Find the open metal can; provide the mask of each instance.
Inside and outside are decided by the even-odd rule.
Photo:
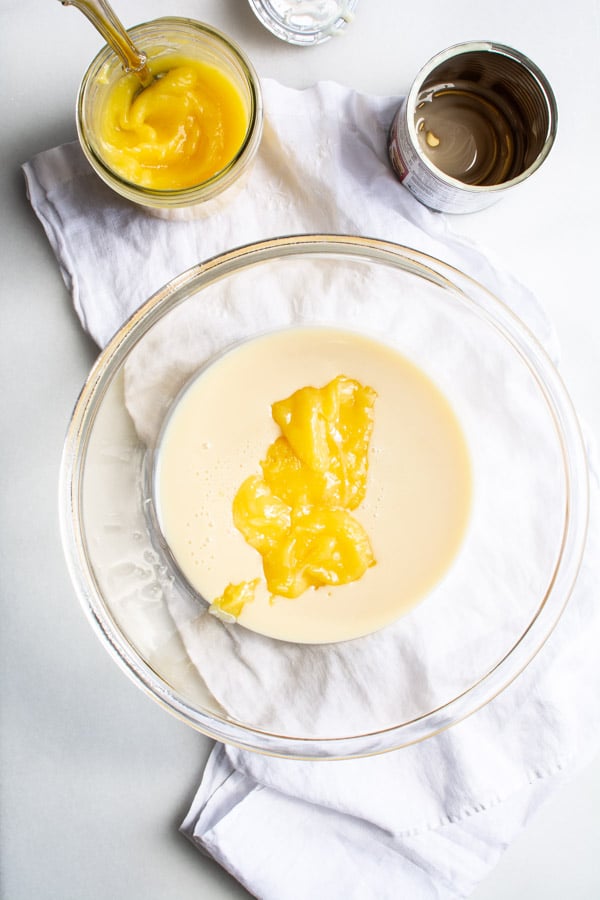
[[[496,202],[504,192],[529,177],[547,157],[555,138],[557,129],[557,104],[549,83],[541,71],[526,56],[507,46],[484,41],[457,44],[436,55],[422,68],[396,114],[389,133],[389,156],[396,174],[417,199],[432,209],[452,213],[466,213],[480,210]]]

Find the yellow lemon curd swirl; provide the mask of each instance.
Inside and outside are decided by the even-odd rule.
[[[249,119],[243,99],[231,80],[216,67],[205,62],[174,55],[148,63],[155,80],[143,91],[135,75],[123,75],[112,88],[101,113],[99,125],[99,144],[104,162],[123,178],[142,187],[161,190],[178,190],[203,183],[222,170],[235,158],[246,136]]]
[[[351,513],[363,500],[367,488],[368,453],[373,424],[373,414],[376,392],[341,374],[322,388],[306,387],[272,405],[272,416],[282,434],[269,447],[261,464],[262,476],[252,475],[243,482],[233,501],[233,521],[246,540],[261,556],[267,586],[272,595],[294,599],[309,588],[343,584],[358,580],[375,561],[369,539],[363,527]],[[212,602],[211,611],[237,616],[254,594],[255,581],[228,586],[222,596]]]

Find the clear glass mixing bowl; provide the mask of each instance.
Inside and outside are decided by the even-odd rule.
[[[339,758],[379,753],[423,740],[473,713],[506,687],[539,651],[559,619],[576,579],[585,541],[587,518],[587,463],[577,421],[559,374],[535,338],[501,301],[462,273],[417,251],[380,241],[344,236],[309,235],[276,239],[237,249],[190,269],[161,289],[131,317],[100,355],[78,399],[66,438],[60,484],[61,531],[68,565],[79,598],[102,642],[133,681],[178,718],[213,738],[259,752],[293,758]],[[334,326],[370,336],[394,348],[421,367],[447,395],[464,429],[473,467],[473,505],[470,524],[458,556],[447,575],[415,609],[382,631],[353,641],[324,645],[285,644],[216,620],[178,578],[156,537],[148,470],[156,436],[172,402],[192,373],[236,343],[271,331],[300,325]],[[350,670],[353,689],[337,695]]]

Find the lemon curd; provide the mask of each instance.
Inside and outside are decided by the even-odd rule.
[[[208,601],[216,601],[225,617],[270,637],[299,642],[328,642],[361,637],[391,623],[421,600],[447,572],[464,538],[471,503],[471,469],[464,435],[449,402],[425,373],[390,347],[362,336],[332,328],[295,328],[251,340],[231,350],[193,378],[173,406],[161,433],[154,464],[154,500],[160,529],[180,571],[194,590]]]
[[[272,417],[283,433],[270,446],[261,464],[262,476],[251,475],[244,481],[233,501],[233,521],[248,543],[261,555],[267,587],[272,595],[294,599],[311,587],[345,584],[359,579],[375,561],[367,534],[362,526],[351,514],[366,495],[369,441],[372,430],[375,392],[344,376],[338,376],[321,389],[309,386],[272,405]],[[256,581],[227,586],[224,593],[211,604],[211,611],[238,617],[258,585]]]
[[[180,190],[204,183],[226,168],[235,158],[245,139],[249,124],[248,112],[241,94],[226,74],[207,62],[174,53],[153,60],[150,48],[148,67],[154,80],[148,87],[142,89],[135,74],[125,74],[112,85],[99,116],[98,143],[105,164],[124,179],[137,185],[154,190]]]

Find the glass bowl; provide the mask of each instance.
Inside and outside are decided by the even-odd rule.
[[[138,25],[127,31],[138,50],[145,52],[149,60],[160,65],[161,60],[177,55],[210,65],[228,78],[241,97],[247,118],[246,133],[236,155],[219,171],[199,184],[173,189],[145,187],[128,180],[112,168],[105,158],[101,137],[100,119],[108,97],[115,84],[123,78],[136,79],[134,74],[125,75],[121,62],[109,47],[105,46],[94,59],[85,74],[80,87],[77,106],[77,126],[80,143],[84,153],[95,171],[111,188],[124,197],[163,215],[180,210],[179,219],[186,210],[192,210],[239,182],[254,158],[261,139],[263,123],[262,94],[258,77],[250,61],[244,53],[230,38],[208,25],[186,18],[166,17]]]
[[[60,486],[61,529],[67,562],[79,598],[103,644],[134,682],[169,711],[211,738],[267,754],[308,759],[341,758],[379,753],[426,739],[481,708],[516,678],[544,644],[559,618],[577,578],[587,527],[587,465],[577,420],[558,373],[536,339],[499,299],[456,269],[414,250],[386,242],[347,236],[309,235],[275,239],[240,248],[192,268],[162,288],[133,315],[101,353],[77,401],[65,443]],[[273,640],[207,615],[206,604],[182,581],[157,534],[151,472],[157,437],[173,403],[192,375],[241,342],[276,331],[306,326],[343,329],[378,340],[418,365],[447,396],[462,427],[472,463],[473,498],[469,525],[458,555],[442,580],[407,614],[373,634],[335,644],[294,644]]]

